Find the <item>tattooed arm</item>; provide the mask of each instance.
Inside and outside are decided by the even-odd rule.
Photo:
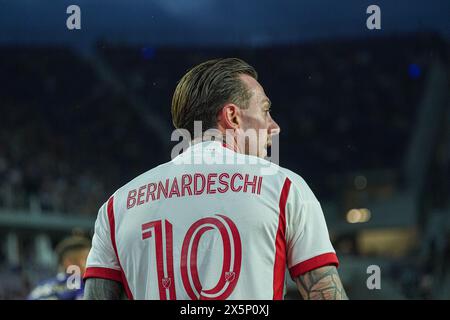
[[[84,295],[84,300],[119,300],[124,298],[124,291],[121,283],[115,281],[98,278],[90,278],[86,280]]]
[[[311,271],[299,276],[295,280],[299,291],[304,300],[348,300],[348,298],[343,287],[339,276],[335,266],[326,266]]]

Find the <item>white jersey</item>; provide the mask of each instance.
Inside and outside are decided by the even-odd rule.
[[[292,278],[325,265],[338,265],[338,261],[330,239],[320,204],[304,180],[297,174],[261,159],[237,153],[216,142],[203,142],[194,145],[171,161],[142,174],[115,192],[99,211],[90,253],[87,260],[87,268],[84,278],[94,277],[114,280],[122,283],[130,299],[283,299],[285,284],[285,271],[287,266]],[[212,156],[235,158],[234,164],[206,164]],[[264,172],[270,166],[278,171],[269,174]],[[252,160],[258,164],[248,164]]]

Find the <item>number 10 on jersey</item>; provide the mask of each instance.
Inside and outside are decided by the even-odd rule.
[[[185,235],[182,246],[180,264],[180,271],[183,285],[187,293],[192,300],[202,299],[209,300],[215,299],[222,300],[226,299],[233,291],[238,281],[240,273],[242,257],[242,252],[241,241],[238,229],[231,219],[223,215],[215,215],[217,216],[203,218],[192,224]],[[145,240],[154,236],[159,294],[161,300],[166,300],[168,296],[172,300],[176,299],[176,291],[174,277],[173,248],[173,241],[172,224],[167,220],[158,220],[142,224],[142,239]],[[222,268],[219,279],[214,287],[206,289],[202,288],[198,271],[197,262],[198,248],[200,240],[205,233],[214,229],[220,233],[223,246],[223,251]],[[164,233],[162,227],[164,222]]]

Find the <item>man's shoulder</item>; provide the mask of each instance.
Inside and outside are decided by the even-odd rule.
[[[136,188],[136,186],[140,186],[146,182],[144,181],[147,181],[160,178],[160,177],[164,176],[167,171],[166,169],[171,166],[171,161],[169,161],[161,164],[146,171],[140,174],[122,186],[118,189],[117,189],[115,193],[125,190]]]
[[[311,199],[311,198],[315,199],[315,197],[307,182],[305,180],[301,175],[287,168],[275,163],[265,159],[259,159],[258,166],[256,167],[259,172],[269,179],[274,179],[278,185],[283,186],[286,180],[290,180],[291,188],[295,190],[301,194],[302,198]],[[246,157],[252,157],[251,155]]]
[[[280,171],[284,176],[290,180],[291,185],[291,189],[292,189],[299,195],[302,200],[307,201],[317,201],[317,199],[314,194],[310,187],[303,177],[295,172],[291,170],[286,168],[280,167]]]
[[[287,168],[279,166],[280,170],[284,176],[285,177],[289,179],[292,183],[299,184],[306,184],[305,180],[303,178],[301,175]]]

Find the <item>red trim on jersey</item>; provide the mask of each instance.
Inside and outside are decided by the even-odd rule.
[[[273,300],[279,300],[283,299],[284,282],[285,278],[286,256],[286,238],[285,234],[286,228],[286,222],[285,209],[288,196],[291,184],[291,181],[287,178],[286,178],[281,192],[279,206],[279,210],[280,210],[278,227],[275,244],[276,249],[275,258],[273,278]]]
[[[339,262],[337,257],[335,253],[326,253],[314,257],[299,263],[288,269],[292,278],[296,277],[310,271],[324,266],[331,265],[339,266]]]
[[[197,262],[198,252],[198,248],[200,240],[202,236],[205,232],[215,228],[208,226],[202,226],[196,234],[194,238],[191,250],[190,261],[191,272],[191,276],[193,280],[194,286],[196,290],[199,294],[201,299],[202,286],[198,272]]]
[[[83,281],[89,278],[98,278],[112,280],[122,283],[122,279],[121,272],[118,270],[102,267],[87,267],[85,273],[83,277]]]
[[[222,143],[222,145],[223,147],[233,151],[236,152],[235,148],[232,146],[225,143]]]
[[[116,245],[115,234],[115,226],[114,209],[113,204],[114,200],[114,196],[111,196],[107,204],[107,210],[108,218],[110,226],[110,233],[112,245],[117,258],[117,260],[121,269],[121,273],[122,283],[126,292],[127,296],[130,300],[133,300],[133,296],[129,288],[127,280],[122,268],[119,257]]]
[[[173,257],[173,236],[172,225],[169,221],[165,221],[166,241],[167,259],[167,263],[168,267],[167,268],[168,278],[171,279],[171,286],[169,283],[169,289],[168,287],[170,300],[176,300],[176,292],[175,283]]]

